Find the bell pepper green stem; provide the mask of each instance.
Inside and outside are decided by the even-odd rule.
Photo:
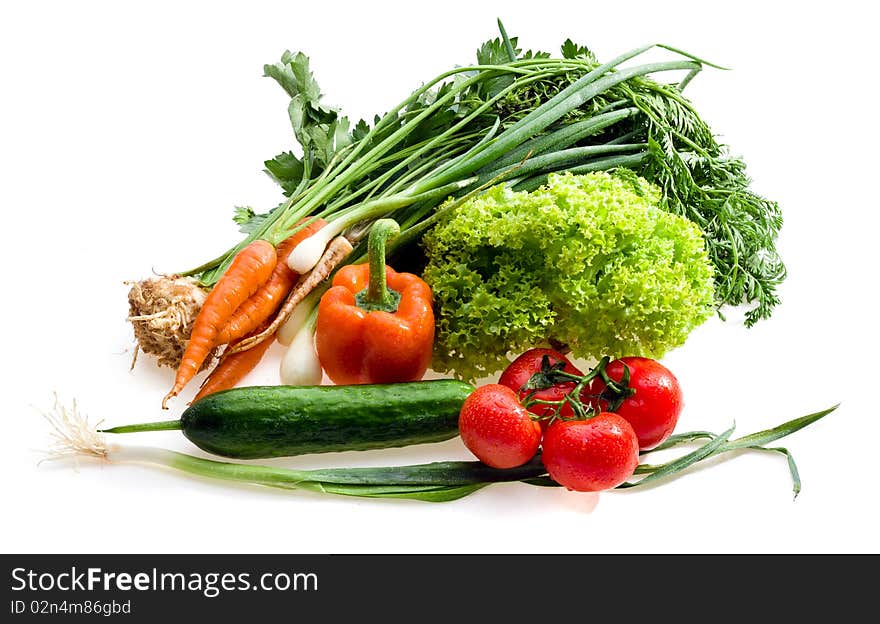
[[[387,311],[395,311],[399,302],[401,295],[387,287],[386,274],[386,243],[397,236],[400,232],[400,228],[397,222],[392,219],[379,219],[372,225],[368,240],[369,284],[363,296],[362,307],[373,310],[379,309]]]

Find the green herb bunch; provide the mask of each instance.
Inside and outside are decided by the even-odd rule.
[[[657,44],[634,49],[602,64],[586,47],[565,40],[558,56],[519,49],[517,38],[508,37],[501,26],[501,36],[479,46],[475,65],[457,66],[427,82],[383,115],[353,124],[338,111],[325,105],[304,53],[285,53],[279,62],[265,67],[265,74],[279,83],[290,98],[288,112],[298,146],[265,162],[266,171],[282,186],[284,200],[274,209],[260,215],[248,208],[237,210],[236,219],[246,237],[239,244],[189,272],[207,285],[214,283],[239,249],[257,237],[277,243],[299,229],[302,217],[323,218],[358,242],[375,219],[391,216],[402,225],[397,249],[418,241],[443,215],[436,210],[447,198],[462,198],[502,181],[513,190],[531,190],[544,185],[550,173],[630,170],[660,188],[659,207],[688,219],[700,228],[714,272],[715,306],[748,304],[746,325],[768,317],[779,300],[776,291],[786,272],[775,246],[782,221],[778,205],[751,192],[744,162],[728,154],[682,91],[709,62],[671,47]],[[672,53],[672,60],[634,64],[651,49]],[[348,261],[362,259],[363,245],[359,245]],[[661,80],[674,71],[677,80]]]

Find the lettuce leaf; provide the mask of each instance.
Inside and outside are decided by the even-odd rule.
[[[433,368],[471,381],[498,371],[508,364],[508,354],[552,341],[569,345],[576,357],[639,355],[656,358],[684,343],[689,333],[714,313],[713,271],[700,228],[684,218],[659,209],[659,189],[630,172],[619,175],[600,172],[583,175],[551,174],[546,185],[532,192],[515,192],[501,184],[451,210],[450,215],[424,237],[428,261],[423,276],[433,290],[438,315]]]

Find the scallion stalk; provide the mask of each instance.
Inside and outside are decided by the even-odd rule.
[[[533,485],[556,486],[546,473],[539,454],[521,467],[497,470],[477,461],[450,461],[390,467],[359,467],[300,470],[255,464],[213,460],[155,447],[110,445],[77,409],[76,402],[69,408],[56,401],[54,408],[45,415],[53,429],[54,444],[50,457],[92,456],[116,463],[129,462],[156,465],[207,478],[285,489],[374,498],[402,498],[434,502],[455,500],[494,483],[521,481]],[[797,496],[802,485],[792,456],[788,449],[764,446],[816,422],[836,409],[836,405],[827,409],[785,422],[773,428],[731,440],[734,426],[719,435],[704,431],[676,434],[656,448],[642,454],[642,458],[656,451],[667,450],[703,439],[709,440],[689,453],[663,464],[653,465],[641,462],[635,473],[640,478],[621,484],[620,489],[659,483],[703,460],[736,450],[754,450],[780,453],[786,456]],[[154,425],[151,430],[163,429]]]

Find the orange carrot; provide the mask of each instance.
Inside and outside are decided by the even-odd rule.
[[[220,361],[207,378],[199,391],[194,398],[194,402],[209,394],[234,387],[251,371],[256,367],[274,340],[269,339],[262,342],[251,349],[222,357]]]
[[[276,249],[277,255],[277,263],[269,279],[250,297],[238,307],[220,331],[215,342],[216,346],[231,343],[252,332],[278,309],[298,277],[297,273],[290,269],[287,264],[287,257],[298,244],[322,228],[327,223],[322,219],[318,219],[280,243]],[[310,218],[305,216],[297,225]]]
[[[193,324],[191,334],[178,369],[173,387],[162,401],[162,408],[167,410],[167,402],[181,391],[199,370],[205,359],[214,347],[219,331],[236,309],[247,299],[267,280],[277,264],[277,256],[274,246],[265,240],[256,240],[239,251],[226,271],[207,296]]]
[[[296,285],[291,291],[278,313],[263,331],[254,333],[226,349],[229,354],[240,352],[252,348],[274,334],[287,319],[298,304],[321,282],[328,277],[335,267],[347,257],[353,250],[352,245],[345,236],[340,235],[333,239],[327,247],[321,259],[312,270],[300,277]]]

